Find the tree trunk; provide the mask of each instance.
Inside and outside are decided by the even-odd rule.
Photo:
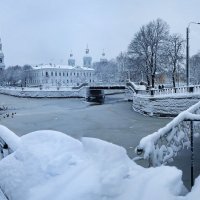
[[[173,68],[172,77],[173,85],[174,90],[176,86],[176,62],[175,62]]]
[[[148,74],[146,76],[148,87],[150,87],[150,80]]]
[[[173,87],[176,94],[176,90],[175,77],[175,73],[173,73],[172,78],[173,83]]]
[[[149,88],[151,84],[150,83],[149,72],[149,68],[147,62],[146,63],[146,78],[148,86]]]
[[[155,80],[154,81],[155,77],[155,76],[153,72],[154,64],[154,54],[152,53],[151,57],[150,70],[151,80],[151,84],[152,88],[154,88],[154,84]]]
[[[175,73],[173,73],[172,78],[173,84],[173,88],[177,87],[176,86],[175,79]]]
[[[152,81],[152,88],[154,88],[155,84],[155,75],[153,74],[151,75]]]

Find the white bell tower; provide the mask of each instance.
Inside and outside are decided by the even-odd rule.
[[[5,68],[4,59],[4,55],[2,51],[2,47],[1,38],[0,39],[0,71],[4,69]]]

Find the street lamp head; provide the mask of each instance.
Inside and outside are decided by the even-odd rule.
[[[190,25],[191,24],[196,24],[200,25],[200,22],[190,22],[188,25],[188,29]]]

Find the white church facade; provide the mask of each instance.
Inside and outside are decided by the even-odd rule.
[[[75,63],[75,59],[73,58],[73,54],[70,54],[70,58],[68,60],[68,65],[57,65],[53,64],[41,65],[33,67],[32,68],[32,69],[28,71],[26,78],[26,86],[74,86],[78,86],[84,83],[88,83],[90,86],[94,81],[94,70],[92,67],[92,58],[89,54],[89,49],[87,48],[85,53],[86,53],[84,57],[83,58],[83,66],[76,66]]]
[[[4,58],[4,54],[2,50],[2,46],[1,37],[0,40],[0,71],[3,71],[5,69]]]

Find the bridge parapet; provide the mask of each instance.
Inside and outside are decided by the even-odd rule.
[[[143,138],[142,139],[136,149],[137,154],[142,157],[139,157],[149,161],[149,166],[159,166],[167,163],[173,161],[174,157],[178,154],[178,152],[185,148],[189,148],[193,143],[193,132],[200,131],[200,101],[185,111],[182,112],[169,123],[164,127],[160,129],[156,132]],[[191,143],[190,141],[191,138]]]
[[[89,89],[92,89],[99,90],[97,89],[102,90],[110,89],[113,90],[117,90],[126,89],[126,86],[124,85],[100,85],[98,86],[89,86]]]
[[[126,87],[130,89],[133,93],[140,94],[146,94],[146,86],[142,85],[137,85],[134,83],[130,81],[129,80],[126,84]]]
[[[84,87],[88,86],[88,83],[82,83],[82,84],[78,86],[72,87],[72,89],[80,89]]]
[[[200,93],[200,85],[194,85],[190,86],[185,86],[173,88],[169,88],[157,89],[153,89],[149,90],[154,92],[150,92],[151,95],[162,95],[177,94],[192,93]]]

